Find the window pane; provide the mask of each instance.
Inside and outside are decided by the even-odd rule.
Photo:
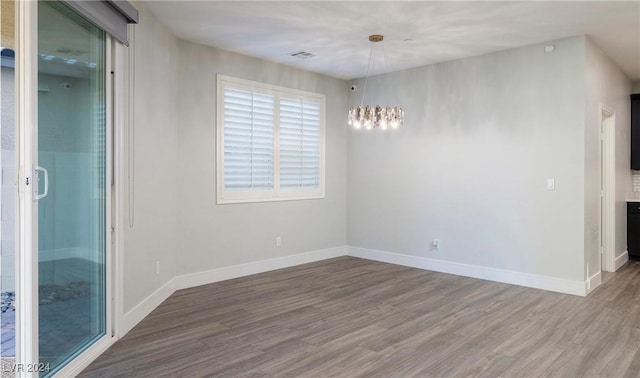
[[[273,189],[273,162],[274,158],[273,139],[274,96],[236,89],[224,88],[224,189],[231,191],[260,190],[268,190]]]
[[[280,101],[280,189],[320,189],[320,151],[321,103],[282,97]]]
[[[40,376],[50,376],[103,336],[106,332],[106,184],[105,180],[106,150],[105,131],[106,92],[105,88],[106,34],[58,1],[39,1],[38,6],[38,165],[48,170],[49,194],[38,201],[39,358],[41,363],[48,363],[50,370]]]

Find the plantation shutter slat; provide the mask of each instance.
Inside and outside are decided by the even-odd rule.
[[[320,172],[321,168],[320,164],[321,104],[317,102],[281,97],[279,102],[280,130],[279,140],[280,144],[280,189],[320,189]]]
[[[224,190],[235,191],[260,190],[268,190],[273,189],[274,161],[274,96],[255,92],[229,88],[224,88],[224,95]]]

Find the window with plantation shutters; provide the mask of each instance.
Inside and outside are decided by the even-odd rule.
[[[218,75],[217,90],[217,202],[221,204],[228,203],[270,201],[324,198],[324,107],[325,99],[323,95],[269,85],[222,75]]]

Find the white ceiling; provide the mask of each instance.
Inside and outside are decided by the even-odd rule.
[[[345,79],[364,77],[370,48],[368,36],[376,33],[384,35],[385,65],[380,44],[376,45],[376,56],[372,68],[372,74],[393,71],[493,52],[578,35],[589,35],[633,81],[640,79],[640,1],[490,1],[385,1],[379,2],[353,1],[148,1],[143,5],[180,38],[191,41]],[[294,58],[290,54],[301,50],[312,53],[316,57],[306,59]]]

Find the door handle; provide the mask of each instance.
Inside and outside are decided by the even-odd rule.
[[[33,171],[33,175],[34,179],[33,186],[33,202],[35,202],[46,197],[48,194],[49,181],[48,178],[48,172],[45,168],[35,165],[34,164]],[[42,172],[44,177],[44,189],[42,194],[39,193],[39,184],[40,172]]]

